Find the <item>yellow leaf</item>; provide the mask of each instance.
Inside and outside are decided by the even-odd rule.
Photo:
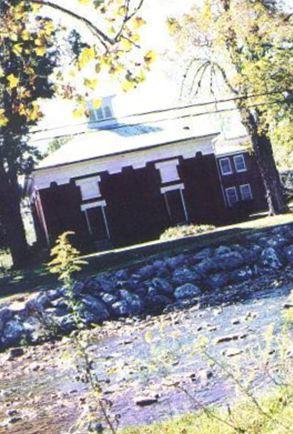
[[[91,0],[79,0],[79,3],[86,5],[90,4],[91,2]]]
[[[17,84],[18,86],[20,80],[18,80],[20,79],[13,74],[9,74],[11,75],[7,76],[7,79],[9,83],[9,87],[12,89],[16,87],[17,87]]]
[[[35,13],[39,12],[40,8],[41,10],[41,5],[37,4],[32,4],[31,7],[33,13]]]
[[[0,78],[4,77],[4,72],[2,68],[0,68]]]
[[[18,56],[20,56],[22,53],[22,44],[15,44],[12,49],[13,53],[17,55]]]
[[[40,56],[40,57],[45,55],[46,51],[46,47],[38,47],[34,49],[36,50],[35,51],[38,56]]]
[[[134,22],[134,27],[135,29],[139,29],[142,26],[146,24],[146,21],[141,17],[137,17],[139,16],[135,17]]]
[[[73,117],[77,119],[78,118],[82,117],[83,116],[85,112],[84,113],[84,108],[80,106],[81,107],[77,107],[73,112]]]
[[[145,62],[148,66],[152,64],[157,58],[157,56],[155,52],[151,50],[149,51],[145,54],[144,59]]]
[[[95,99],[92,103],[93,108],[97,110],[98,109],[100,108],[102,103],[102,99]]]
[[[8,119],[5,115],[5,111],[4,109],[0,109],[0,127],[3,127],[7,125],[8,123]]]
[[[84,48],[81,53],[79,57],[79,62],[81,67],[84,67],[93,60],[94,60],[95,56],[95,51],[92,47],[90,48]]]
[[[92,90],[95,90],[97,86],[98,82],[98,80],[96,79],[91,79],[85,78],[84,81],[84,85]]]
[[[26,41],[30,40],[31,36],[30,32],[26,30],[24,30],[21,35],[22,39],[25,41]]]

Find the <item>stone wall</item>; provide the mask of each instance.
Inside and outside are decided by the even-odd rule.
[[[250,281],[264,275],[273,275],[292,267],[293,261],[293,224],[260,231],[244,236],[240,244],[215,245],[199,249],[194,248],[175,256],[165,257],[159,255],[155,261],[145,261],[144,265],[133,266],[113,272],[101,273],[84,281],[76,283],[74,289],[76,299],[80,304],[80,315],[85,325],[102,323],[105,321],[125,317],[159,313],[167,310],[186,307],[210,299],[215,293],[224,292],[241,283]],[[64,288],[34,294],[30,299],[24,302],[0,307],[0,350],[26,343],[37,343],[50,339],[54,335],[65,335],[74,330],[75,324],[67,302],[66,292]]]

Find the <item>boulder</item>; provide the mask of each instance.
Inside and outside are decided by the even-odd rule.
[[[174,295],[177,300],[192,298],[197,297],[201,295],[201,291],[199,287],[194,285],[190,283],[187,283],[175,289]]]
[[[232,253],[232,249],[230,247],[226,246],[220,246],[215,250],[214,255],[217,256],[226,255]]]
[[[215,290],[216,289],[224,287],[228,282],[229,280],[229,276],[228,274],[223,272],[218,272],[220,273],[215,273],[210,275],[207,280],[206,282],[207,284],[210,288]]]
[[[164,295],[157,295],[150,297],[146,297],[146,306],[148,311],[155,313],[160,313],[167,306],[171,304],[172,304],[172,300],[168,297]]]
[[[230,280],[236,283],[240,283],[248,280],[252,278],[254,274],[252,270],[249,266],[248,266],[235,270],[230,273]]]
[[[199,262],[194,268],[194,269],[198,274],[202,275],[206,275],[212,272],[218,271],[219,269],[219,268],[216,261],[215,260],[210,258],[206,258]]]
[[[149,279],[153,277],[154,277],[156,269],[151,265],[147,265],[143,267],[138,269],[136,272],[140,279],[143,280]]]
[[[81,311],[87,311],[93,314],[94,318],[95,318],[93,322],[97,322],[98,323],[106,320],[110,318],[110,315],[106,305],[103,301],[99,300],[94,297],[90,295],[86,295],[82,297],[81,301],[83,306],[82,305]]]
[[[292,265],[293,263],[293,245],[288,246],[285,250],[285,255],[288,262],[288,263]]]
[[[154,278],[151,282],[151,283],[155,289],[157,289],[160,293],[165,295],[169,295],[173,294],[173,288],[169,281],[167,279],[159,278]]]
[[[108,305],[112,305],[114,302],[118,301],[118,297],[116,295],[108,293],[103,293],[99,295],[99,296],[103,302],[107,304]]]
[[[207,259],[209,257],[211,257],[213,253],[213,249],[209,247],[208,247],[201,250],[193,255],[191,260],[197,262],[202,261],[200,260]]]
[[[174,271],[172,278],[174,285],[183,285],[190,282],[196,281],[200,281],[201,277],[197,272],[189,268],[185,267],[184,268],[180,268]]]
[[[279,253],[275,248],[271,247],[268,247],[264,249],[263,250],[260,257],[260,263],[265,266],[276,270],[282,268],[284,264],[280,254]]]
[[[219,269],[225,271],[232,270],[244,264],[245,260],[243,256],[242,256],[239,252],[236,251],[228,253],[224,253],[213,258],[216,262]]]
[[[7,322],[6,321],[5,327],[3,331],[2,337],[0,339],[1,344],[0,349],[2,345],[4,348],[8,346],[17,346],[20,342],[25,336],[25,332],[24,328],[22,324],[19,320],[15,319]]]
[[[184,265],[186,261],[186,259],[185,255],[182,254],[177,256],[168,258],[165,261],[165,263],[169,269],[174,270]]]

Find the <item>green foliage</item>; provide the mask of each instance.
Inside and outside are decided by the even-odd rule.
[[[125,429],[120,431],[121,434],[224,434],[248,433],[251,434],[283,434],[290,431],[290,426],[293,416],[293,412],[292,387],[285,388],[281,387],[271,391],[259,401],[266,413],[270,414],[273,418],[269,418],[259,414],[259,412],[253,404],[247,401],[239,402],[228,410],[212,410],[210,415],[200,412],[196,414],[189,414],[166,422],[153,424],[148,426],[142,426]],[[222,423],[221,419],[232,420],[232,427]],[[279,420],[288,426],[287,430],[282,426],[278,424],[275,420]],[[237,430],[233,423],[242,428]]]
[[[171,227],[167,229],[161,234],[160,239],[160,240],[165,241],[179,238],[184,237],[192,236],[207,232],[213,231],[216,227],[212,225],[183,225],[181,226]]]
[[[80,259],[80,252],[76,248],[72,246],[69,240],[70,235],[71,237],[75,233],[71,231],[67,231],[58,237],[55,246],[51,250],[51,255],[53,258],[48,265],[51,273],[59,274],[59,279],[63,281],[65,285],[71,284],[73,274],[81,270],[82,266],[87,264],[87,262]]]

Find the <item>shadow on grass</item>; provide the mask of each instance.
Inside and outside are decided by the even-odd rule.
[[[269,232],[276,227],[281,227],[289,224],[293,226],[292,219],[280,224],[276,224],[281,220],[277,219],[275,224],[270,220],[264,227],[257,225],[254,228],[255,221],[251,222],[251,226],[243,227],[236,225],[230,228],[217,230],[208,233],[167,241],[155,241],[133,246],[99,253],[90,255],[84,257],[89,263],[77,277],[79,280],[101,272],[114,270],[124,267],[128,267],[135,266],[161,258],[186,252],[192,252],[208,246],[216,246],[225,243],[242,243],[247,235],[252,235],[257,232],[264,234]],[[16,294],[31,293],[36,291],[52,289],[60,285],[55,275],[50,274],[45,263],[33,266],[20,271],[8,271],[4,274],[0,275],[0,299],[6,297]]]

